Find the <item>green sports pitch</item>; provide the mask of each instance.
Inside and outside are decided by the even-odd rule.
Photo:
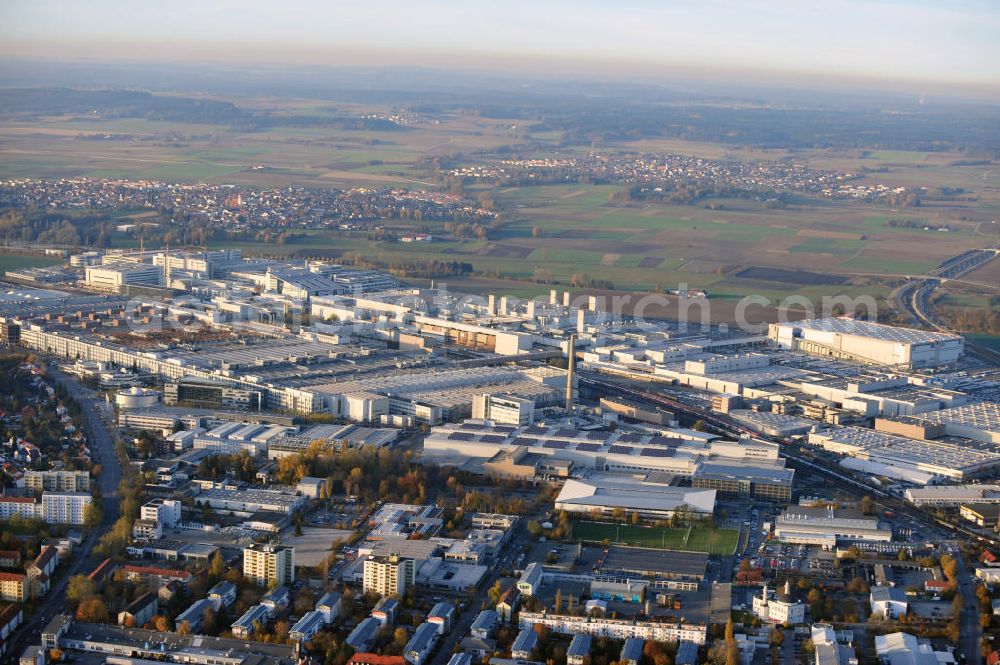
[[[708,527],[657,527],[586,521],[574,521],[568,539],[572,541],[599,543],[606,541],[616,544],[684,551],[703,552],[719,555],[729,555],[735,551],[739,537],[739,530]]]

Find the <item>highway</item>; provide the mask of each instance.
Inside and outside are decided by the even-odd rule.
[[[913,321],[935,330],[950,332],[937,318],[930,303],[934,291],[943,283],[970,273],[996,258],[1000,251],[995,249],[980,249],[969,251],[945,261],[935,270],[910,280],[896,291],[896,300],[899,306],[904,309]],[[1000,363],[1000,352],[965,340],[966,352],[990,363]]]
[[[103,503],[103,522],[98,528],[90,530],[68,564],[64,564],[57,569],[46,598],[34,615],[28,616],[25,622],[10,639],[3,663],[17,662],[25,647],[38,642],[41,631],[55,615],[65,611],[65,595],[69,580],[73,575],[89,573],[99,561],[90,555],[101,535],[109,529],[118,517],[118,488],[121,477],[121,465],[116,455],[112,433],[110,405],[95,397],[94,393],[50,366],[48,375],[64,387],[80,406],[83,427],[89,441],[93,460],[102,467],[102,473],[96,480],[101,492]]]

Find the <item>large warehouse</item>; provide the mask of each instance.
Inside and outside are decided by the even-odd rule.
[[[932,440],[911,439],[873,430],[855,427],[841,427],[809,433],[809,444],[820,446],[828,451],[903,469],[910,469],[958,481],[988,473],[1000,467],[1000,453],[976,441]]]
[[[811,507],[795,506],[789,508],[776,519],[774,527],[775,537],[784,542],[811,544],[820,544],[831,547],[838,541],[865,541],[888,542],[892,537],[892,530],[886,526],[880,525],[876,517],[866,517],[855,511],[845,510],[836,510],[831,507]]]
[[[945,433],[952,436],[958,436],[994,444],[1000,444],[1000,403],[994,402],[980,402],[922,414],[917,417],[943,426]]]
[[[734,441],[710,441],[711,434],[700,438],[681,438],[683,431],[675,437],[636,432],[597,430],[580,430],[552,425],[535,425],[524,427],[497,425],[482,421],[468,420],[459,424],[448,424],[433,428],[425,440],[423,457],[426,461],[457,466],[480,467],[501,453],[513,454],[522,449],[539,458],[562,461],[569,464],[568,472],[590,470],[630,474],[657,471],[687,476],[695,475],[700,462],[708,460],[726,462],[734,466],[751,461],[755,472],[766,466],[784,470],[784,459],[778,457],[776,445],[752,440]]]
[[[650,483],[630,477],[607,477],[594,474],[582,479],[567,479],[555,501],[555,508],[562,511],[591,514],[595,511],[608,515],[619,509],[647,518],[660,519],[671,516],[678,507],[684,506],[685,511],[711,515],[714,511],[716,491],[712,489],[695,489],[688,487],[674,487],[656,483]]]
[[[768,336],[771,341],[782,347],[815,355],[879,365],[911,368],[955,363],[964,351],[963,337],[954,334],[910,329],[858,320],[848,317],[830,317],[769,325]]]

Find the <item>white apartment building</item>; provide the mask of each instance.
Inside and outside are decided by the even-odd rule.
[[[365,593],[376,593],[384,597],[393,596],[402,596],[409,587],[415,584],[416,565],[413,559],[403,558],[396,555],[388,556],[370,556],[364,563],[363,588]]]
[[[689,641],[700,645],[706,642],[706,627],[678,622],[668,621],[651,621],[551,614],[526,612],[522,611],[519,615],[519,628],[530,628],[539,624],[549,627],[552,631],[565,634],[586,634],[622,640],[632,637],[657,641]]]
[[[155,522],[159,524],[163,527],[174,527],[181,519],[182,513],[182,509],[180,501],[169,499],[155,499],[148,502],[141,507],[140,519],[146,521]]]
[[[42,510],[45,521],[52,523],[78,525],[84,525],[86,511],[92,500],[92,495],[82,492],[44,492],[42,496]]]
[[[90,475],[88,471],[50,470],[46,471],[26,470],[24,474],[24,487],[36,491],[86,492],[90,490]]]
[[[288,585],[295,581],[294,547],[271,544],[255,544],[243,549],[243,575],[263,587],[269,586],[274,581],[280,586]]]

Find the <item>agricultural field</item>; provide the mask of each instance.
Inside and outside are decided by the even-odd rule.
[[[573,521],[569,540],[593,543],[600,543],[606,541],[616,544],[683,551],[702,552],[718,555],[728,555],[734,553],[739,537],[739,531],[731,529],[720,529],[712,527],[685,527],[681,528],[655,527],[587,521]]]
[[[634,292],[675,289],[682,285],[707,291],[713,303],[712,319],[729,320],[736,302],[751,293],[776,303],[793,294],[815,301],[832,293],[886,299],[906,277],[933,269],[944,259],[970,248],[1000,245],[1000,171],[990,163],[957,166],[963,155],[899,150],[766,149],[652,137],[587,145],[566,144],[562,133],[533,127],[531,121],[448,111],[408,126],[357,129],[283,125],[245,131],[227,125],[126,118],[103,121],[85,117],[10,118],[0,121],[0,178],[40,177],[149,178],[166,181],[225,183],[269,187],[291,186],[440,188],[447,185],[434,175],[429,159],[466,164],[485,163],[516,150],[521,158],[600,152],[660,152],[722,159],[775,161],[789,158],[813,168],[865,174],[859,182],[918,188],[961,188],[959,197],[928,197],[921,207],[901,208],[861,201],[796,198],[780,208],[752,199],[711,199],[691,205],[613,201],[623,186],[570,183],[506,188],[466,182],[465,194],[494,200],[504,219],[487,240],[457,239],[436,224],[387,219],[385,225],[400,233],[430,231],[435,242],[403,244],[332,229],[311,231],[281,246],[253,241],[213,241],[213,246],[238,246],[248,254],[338,257],[348,253],[376,257],[388,264],[397,259],[433,259],[469,262],[476,272],[467,285],[474,291],[489,288],[518,296],[535,295],[559,284]],[[306,117],[333,113],[331,103],[302,100],[241,100],[241,106]],[[362,114],[386,110],[373,104],[337,103],[337,112]],[[135,237],[115,233],[110,242],[117,247],[136,245]]]

